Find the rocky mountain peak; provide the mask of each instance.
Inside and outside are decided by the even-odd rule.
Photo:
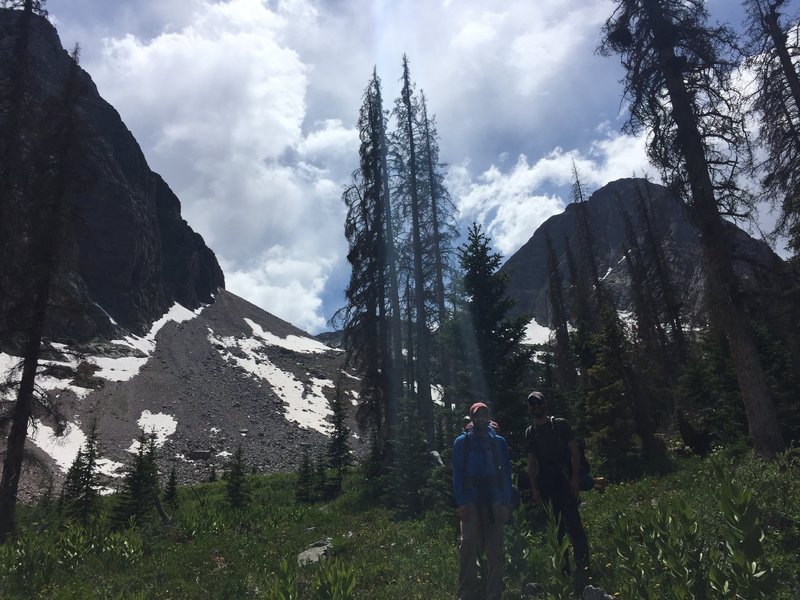
[[[639,178],[627,178],[612,182],[595,191],[585,202],[583,208],[575,203],[567,205],[565,211],[546,220],[522,247],[506,261],[501,270],[509,276],[508,293],[516,302],[514,314],[529,314],[542,326],[551,326],[547,241],[551,242],[565,293],[571,282],[566,250],[568,242],[577,261],[584,259],[588,241],[579,221],[579,209],[585,208],[598,275],[614,299],[619,311],[633,311],[630,289],[630,277],[624,256],[631,247],[626,231],[625,214],[629,216],[639,243],[644,243],[643,209],[648,214],[654,235],[661,245],[685,314],[691,320],[703,314],[704,277],[699,232],[691,221],[686,206],[665,187]],[[732,223],[728,223],[740,274],[747,276],[755,264],[768,264],[780,260],[765,242],[756,240]],[[569,294],[564,293],[564,300],[569,310]]]
[[[142,335],[175,301],[190,309],[211,301],[212,294],[224,285],[224,277],[214,254],[181,217],[180,202],[161,177],[151,170],[139,146],[115,109],[99,95],[96,87],[85,70],[78,71],[79,91],[74,108],[76,123],[71,141],[71,154],[78,157],[71,166],[65,201],[70,217],[60,258],[61,268],[48,321],[47,335],[59,339],[84,340],[115,335],[118,327]],[[27,136],[36,136],[36,122],[50,118],[48,106],[60,97],[73,60],[62,46],[55,29],[44,17],[32,16],[23,75],[24,112],[19,118]],[[26,301],[20,278],[7,260],[0,263],[0,281],[4,290],[0,299],[0,344],[11,342],[15,304]],[[22,12],[0,8],[0,81],[12,81]],[[31,198],[3,195],[3,215],[17,212],[14,202],[29,202]],[[8,225],[6,249],[13,257],[16,232]],[[8,112],[0,111],[0,131],[8,127]]]

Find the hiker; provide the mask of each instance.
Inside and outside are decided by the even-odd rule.
[[[530,481],[532,498],[535,503],[542,505],[550,504],[555,517],[559,522],[558,537],[560,542],[566,530],[572,543],[578,575],[582,577],[589,566],[589,550],[587,538],[579,515],[579,476],[581,460],[579,449],[570,425],[565,419],[548,416],[546,399],[541,392],[532,391],[527,398],[531,424],[525,432],[528,451],[528,474]],[[570,571],[565,560],[565,572]]]
[[[453,484],[461,530],[461,542],[459,550],[458,600],[474,600],[482,596],[477,591],[477,557],[481,549],[485,551],[487,563],[486,598],[490,600],[499,600],[503,589],[502,568],[504,560],[503,539],[503,529],[511,514],[511,469],[507,443],[490,424],[489,410],[486,404],[478,402],[472,405],[469,411],[472,427],[457,437],[453,447]]]

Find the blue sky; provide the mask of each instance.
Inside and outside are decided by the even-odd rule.
[[[413,80],[425,93],[438,122],[442,159],[449,164],[448,186],[458,209],[462,231],[474,220],[484,225],[497,251],[507,257],[519,248],[543,221],[562,210],[568,199],[573,159],[591,191],[617,178],[648,173],[657,180],[644,155],[642,140],[620,134],[626,111],[621,102],[619,60],[595,55],[600,28],[614,7],[608,0],[508,0],[502,3],[468,0],[142,0],[135,2],[99,0],[49,0],[47,7],[65,46],[82,45],[81,64],[135,135],[152,169],[161,174],[181,200],[183,216],[217,254],[230,290],[313,334],[327,328],[326,322],[340,305],[349,273],[343,229],[344,209],[340,194],[357,164],[358,141],[355,123],[363,89],[377,65],[387,109],[398,94],[402,53],[408,53]],[[711,18],[739,23],[742,11],[735,0],[708,0]]]

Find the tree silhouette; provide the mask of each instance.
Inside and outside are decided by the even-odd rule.
[[[736,64],[732,54],[735,37],[729,28],[706,26],[707,14],[702,0],[617,0],[615,11],[605,24],[601,53],[619,53],[625,70],[624,93],[630,104],[630,117],[624,129],[635,133],[645,128],[650,132],[647,149],[649,158],[661,169],[663,178],[687,199],[690,212],[700,232],[707,283],[707,304],[714,323],[728,338],[747,415],[754,449],[770,457],[784,448],[784,441],[756,347],[754,330],[745,311],[744,299],[733,265],[733,250],[721,214],[740,215],[748,210],[748,198],[739,184],[743,166],[747,161],[746,132],[738,99],[729,77]]]
[[[242,447],[240,443],[228,466],[226,481],[226,495],[229,505],[235,509],[243,508],[247,503],[249,495],[247,490],[246,471],[246,464]]]
[[[332,412],[333,428],[327,450],[328,465],[336,472],[336,478],[330,485],[338,492],[341,488],[342,474],[352,463],[352,452],[349,440],[350,432],[346,424],[346,416],[344,392],[342,388],[342,373],[340,372],[337,382],[334,397],[330,402]]]
[[[20,260],[27,256],[26,275],[23,281],[28,283],[30,295],[22,305],[21,320],[24,329],[22,346],[23,366],[16,401],[9,414],[10,426],[0,486],[0,543],[4,542],[13,527],[27,431],[34,405],[35,383],[51,290],[61,265],[57,259],[63,248],[68,222],[67,199],[74,183],[72,174],[78,155],[76,105],[83,90],[79,79],[78,52],[77,46],[71,56],[71,61],[61,94],[46,102],[44,117],[29,131],[20,130],[15,133],[30,147],[30,163],[26,167],[36,166],[35,178],[20,171],[10,173],[16,179],[10,184],[4,182],[0,199],[3,220],[10,213],[18,210],[27,216],[23,238],[26,245],[16,249]],[[27,28],[31,26],[32,3],[26,1],[23,16],[17,25],[25,30],[17,34],[27,39]],[[16,48],[18,60],[27,61],[29,49],[26,44]],[[29,76],[23,72],[16,84],[25,88]],[[5,149],[6,156],[23,148],[10,146]],[[8,246],[4,258],[8,257]]]

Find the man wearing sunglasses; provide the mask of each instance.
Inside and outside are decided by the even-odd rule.
[[[570,425],[566,420],[548,416],[546,399],[540,391],[532,391],[527,399],[531,424],[525,432],[528,451],[528,471],[533,501],[538,504],[551,506],[556,519],[560,518],[558,536],[561,541],[566,530],[572,544],[579,577],[583,576],[589,565],[589,551],[587,538],[581,521],[578,508],[580,453]],[[569,566],[565,561],[565,572]]]

